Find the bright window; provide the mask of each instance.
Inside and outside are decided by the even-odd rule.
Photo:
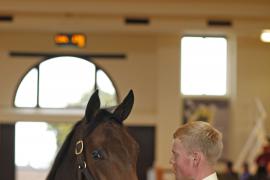
[[[39,82],[40,80],[40,85],[39,103],[40,107],[51,108],[62,108],[66,107],[73,106],[81,101],[82,96],[90,96],[91,92],[93,92],[95,88],[95,65],[86,61],[78,59],[80,58],[69,57],[65,57],[64,63],[62,57],[58,57],[44,62],[40,64],[39,69],[40,75]]]
[[[111,80],[107,74],[93,63],[80,58],[67,56],[65,57],[57,57],[42,62],[28,72],[22,80],[17,90],[14,102],[16,107],[49,108],[84,108],[89,99],[90,95],[94,92],[96,88],[99,89],[99,93],[102,105],[113,106],[117,104],[117,96],[115,88]]]
[[[31,167],[37,169],[43,169],[48,168],[55,155],[57,149],[56,132],[49,128],[48,124],[44,122],[17,122],[15,128],[16,132],[15,137],[15,142],[16,146],[15,155],[16,159],[15,160],[17,166]]]
[[[181,39],[181,91],[183,95],[197,95],[218,96],[222,96],[226,95],[227,91],[227,42],[226,38],[220,37],[192,37],[186,36]]]
[[[116,105],[116,98],[115,100],[114,96],[116,92],[111,80],[109,78],[104,71],[103,71],[99,69],[97,72],[97,88],[103,90],[100,92],[101,98],[101,105],[104,106],[108,106],[110,104],[115,103]]]
[[[16,97],[15,100],[15,106],[22,107],[20,106],[27,107],[33,107],[37,106],[37,88],[38,76],[38,72],[36,68],[34,68],[29,71],[29,72],[24,78],[21,83],[17,91]]]
[[[46,179],[47,175],[54,160],[56,154],[58,150],[61,146],[64,141],[66,136],[72,128],[73,123],[58,123],[36,122],[17,122],[15,126],[15,153],[16,175],[16,180],[42,180]]]

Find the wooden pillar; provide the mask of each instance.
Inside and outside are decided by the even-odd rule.
[[[171,167],[169,161],[171,156],[171,152],[173,136],[174,131],[178,128],[181,123],[181,114],[180,79],[180,38],[177,34],[175,35],[166,35],[158,37],[158,49],[157,53],[158,67],[158,84],[157,82],[158,94],[157,106],[158,112],[157,120],[156,137],[156,160],[155,167],[160,168],[164,168],[166,169]]]

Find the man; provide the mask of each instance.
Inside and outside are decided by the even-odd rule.
[[[184,179],[203,180],[216,180],[218,179],[213,167],[214,165],[221,155],[223,147],[222,138],[222,134],[218,130],[214,128],[208,123],[200,121],[193,121],[186,124],[177,129],[174,135],[173,145],[172,150],[172,157],[170,162],[173,166],[176,177],[176,180]]]

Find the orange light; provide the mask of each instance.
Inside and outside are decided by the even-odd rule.
[[[78,34],[78,33],[76,34],[63,33],[55,35],[54,40],[55,38],[55,42],[57,45],[66,46],[80,47],[79,48],[85,47],[86,43],[86,36],[82,34]]]
[[[80,34],[73,34],[72,37],[71,42],[72,40],[72,44],[77,45],[79,47],[85,47],[86,39],[84,35]]]
[[[67,44],[69,41],[69,39],[67,35],[61,34],[60,35],[56,35],[55,38],[56,45],[57,44]]]

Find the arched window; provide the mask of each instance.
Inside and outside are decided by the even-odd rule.
[[[87,102],[91,94],[98,88],[101,101],[101,106],[113,106],[117,104],[117,92],[109,76],[100,68],[94,64],[86,60],[75,57],[57,57],[46,60],[40,63],[28,71],[18,86],[14,100],[14,106],[19,108],[23,107],[32,108],[85,108]],[[45,179],[55,155],[57,151],[61,146],[67,134],[73,125],[73,122],[49,122],[17,122],[15,128],[15,154],[16,174],[17,180],[30,179],[33,177],[37,180]]]
[[[105,72],[94,64],[81,58],[65,56],[67,57],[56,57],[42,62],[30,70],[24,77],[18,87],[14,101],[15,107],[45,108],[84,108],[90,96],[94,91],[95,89],[99,89],[99,93],[101,100],[102,106],[113,106],[117,104],[117,97],[116,90],[111,80]]]

